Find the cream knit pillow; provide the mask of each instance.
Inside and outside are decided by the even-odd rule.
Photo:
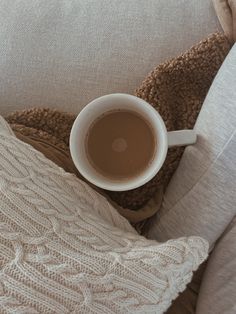
[[[66,173],[31,147],[15,138],[4,121],[0,118],[0,313],[32,314],[37,313],[94,313],[98,314],[119,313],[163,313],[191,279],[192,273],[207,256],[208,244],[199,237],[182,238],[159,244],[155,241],[147,240],[137,234],[124,218],[120,217],[106,200],[73,175]]]

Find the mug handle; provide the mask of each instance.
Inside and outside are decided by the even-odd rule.
[[[168,147],[178,146],[182,146],[189,145],[196,143],[197,137],[196,132],[193,130],[182,130],[178,131],[172,131],[167,133],[168,145]]]

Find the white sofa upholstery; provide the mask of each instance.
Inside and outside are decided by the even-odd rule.
[[[1,0],[0,5],[1,16],[0,26],[0,112],[4,115],[13,110],[23,108],[35,106],[45,106],[54,107],[73,112],[78,112],[92,99],[104,94],[115,92],[123,92],[132,93],[151,69],[156,65],[164,60],[182,52],[209,34],[220,28],[212,6],[211,0],[145,0],[55,0]]]
[[[159,241],[166,241],[170,238],[198,234],[208,240],[212,251],[202,282],[197,305],[197,314],[236,314],[235,296],[236,286],[236,278],[235,274],[236,264],[235,242],[236,236],[236,142],[236,43],[226,58],[215,79],[209,91],[197,120],[195,127],[198,137],[197,144],[186,148],[179,166],[171,180],[164,197],[164,201],[149,231],[149,238],[155,239]]]
[[[212,85],[204,102],[194,128],[198,136],[197,144],[186,148],[180,163],[166,191],[161,210],[157,212],[156,220],[149,232],[149,236],[165,242],[168,238],[179,237],[184,235],[195,234],[203,235],[209,242],[211,249],[214,247],[215,243],[222,234],[236,214],[236,165],[235,161],[236,149],[236,45],[234,45],[220,69]]]

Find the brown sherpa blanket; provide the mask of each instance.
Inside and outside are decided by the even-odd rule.
[[[215,33],[191,48],[186,52],[179,56],[163,63],[156,67],[146,78],[141,85],[136,91],[137,96],[142,98],[156,108],[164,120],[167,127],[168,131],[193,128],[197,117],[209,88],[215,76],[227,54],[230,48],[230,44],[224,34],[219,33]],[[76,175],[80,176],[71,159],[68,145],[70,132],[75,116],[71,114],[49,109],[34,108],[32,109],[15,112],[6,117],[12,128],[18,137],[24,141],[29,143],[42,152],[49,158],[67,171],[76,173]],[[167,158],[162,168],[154,178],[143,186],[131,191],[121,192],[116,192],[104,191],[118,206],[120,213],[135,223],[153,215],[158,208],[161,200],[161,192],[167,185],[170,179],[177,167],[184,149],[178,147],[169,149]]]

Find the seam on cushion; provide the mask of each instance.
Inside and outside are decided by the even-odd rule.
[[[235,129],[227,141],[224,145],[220,152],[219,152],[212,162],[202,174],[199,178],[186,193],[175,202],[170,208],[166,208],[164,212],[166,213],[160,216],[162,216],[162,217],[174,207],[190,193],[193,189],[199,182],[207,173],[209,170],[215,163],[221,155],[232,139],[236,132],[236,129]],[[165,196],[164,199],[165,201]]]

